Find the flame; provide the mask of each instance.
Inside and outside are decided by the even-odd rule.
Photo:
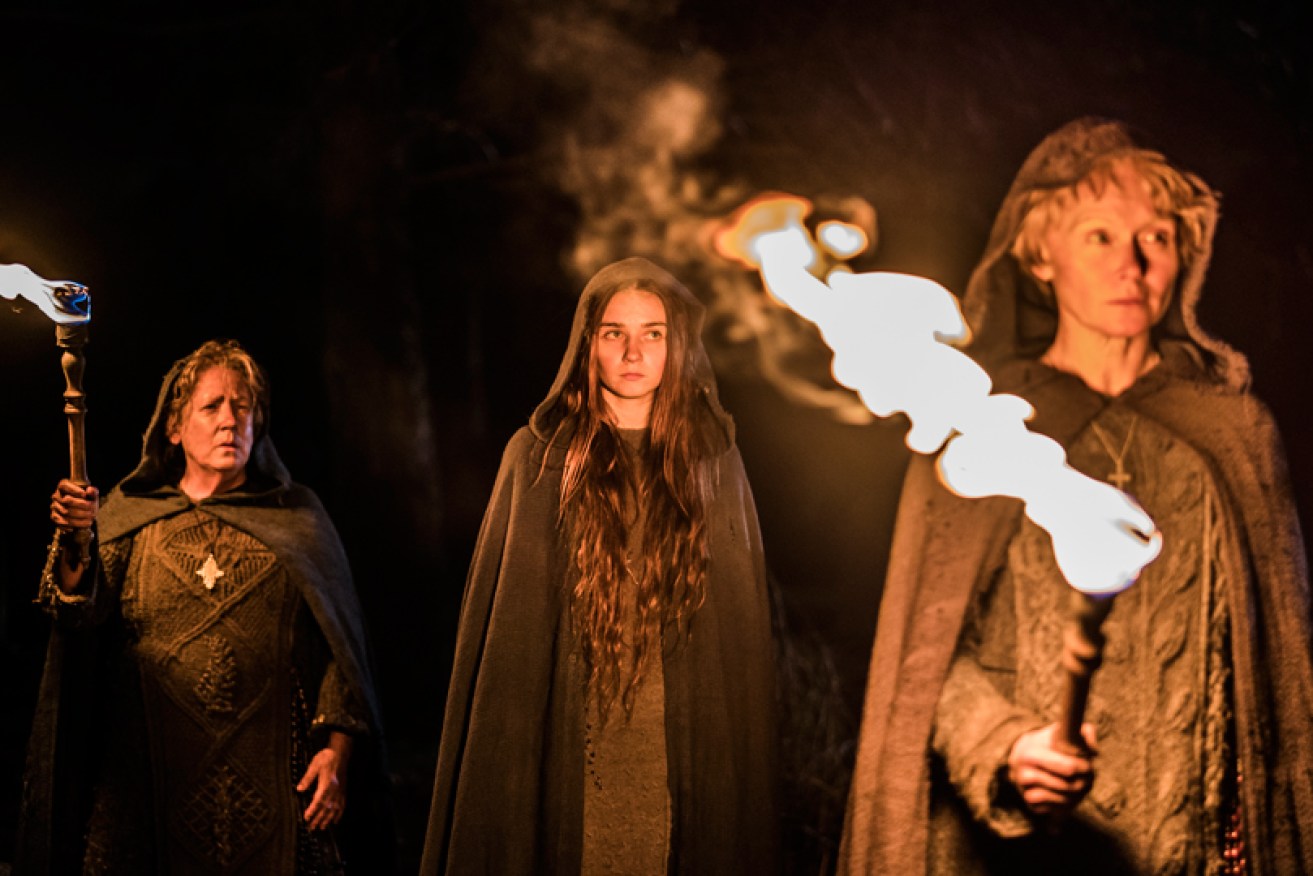
[[[81,325],[90,322],[91,304],[87,288],[81,284],[70,281],[47,281],[22,264],[0,265],[0,298],[11,300],[22,298],[32,303],[58,325]]]
[[[866,248],[858,227],[823,222],[817,233],[824,245],[823,252],[804,225],[812,205],[798,196],[770,193],[744,203],[712,238],[717,253],[760,272],[764,286],[775,298],[815,325],[833,352],[834,380],[854,390],[871,412],[883,418],[902,411],[912,423],[905,441],[912,450],[926,455],[945,447],[937,465],[942,482],[963,497],[1008,496],[1024,501],[1026,515],[1050,534],[1058,567],[1072,586],[1089,594],[1108,595],[1127,588],[1160,552],[1163,540],[1152,519],[1125,493],[1070,468],[1060,444],[1025,427],[1034,409],[1017,395],[991,394],[992,380],[975,361],[951,345],[969,341],[970,333],[955,297],[935,281],[910,275],[877,272],[853,273],[842,262]]]
[[[863,252],[869,244],[869,239],[864,230],[855,225],[835,220],[820,223],[817,230],[817,237],[820,244],[828,253],[840,259],[849,259]]]
[[[804,229],[803,222],[812,210],[812,203],[804,198],[787,194],[767,193],[753,198],[735,211],[730,218],[713,236],[713,245],[717,253],[730,260],[758,270],[762,267],[762,236],[791,229]],[[808,246],[807,268],[815,261],[815,249]]]

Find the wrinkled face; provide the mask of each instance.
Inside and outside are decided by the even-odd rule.
[[[663,302],[656,294],[640,289],[632,288],[619,291],[611,297],[604,310],[593,346],[593,355],[604,398],[613,411],[619,406],[631,408],[645,406],[649,409],[664,374],[667,351],[667,317]]]
[[[1037,278],[1053,285],[1059,312],[1060,332],[1094,334],[1106,338],[1132,339],[1147,334],[1165,315],[1180,267],[1175,221],[1155,211],[1146,181],[1127,165],[1117,167],[1113,180],[1099,196],[1084,184],[1077,189],[1077,198],[1059,216],[1043,237],[1040,262],[1032,269]]]
[[[228,368],[219,366],[204,371],[198,380],[191,398],[183,408],[180,425],[168,436],[171,443],[182,446],[186,461],[186,475],[205,473],[216,474],[229,481],[243,472],[250,455],[253,443],[254,406],[250,389],[240,374]]]

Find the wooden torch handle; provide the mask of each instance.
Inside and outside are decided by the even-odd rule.
[[[1093,596],[1073,589],[1069,620],[1063,636],[1063,665],[1066,677],[1057,741],[1072,754],[1083,755],[1089,752],[1081,732],[1092,678],[1101,663],[1105,639],[1101,631],[1101,626],[1112,606],[1113,596]]]

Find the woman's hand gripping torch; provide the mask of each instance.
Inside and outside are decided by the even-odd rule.
[[[64,394],[64,412],[67,418],[71,480],[80,486],[88,486],[84,420],[86,411],[85,395],[82,386],[85,367],[84,348],[89,339],[91,304],[88,288],[74,281],[46,281],[22,264],[0,265],[0,298],[11,300],[22,299],[34,305],[56,324],[56,344],[62,349],[61,364],[66,383]],[[82,566],[89,562],[91,534],[90,528],[75,528],[57,535],[51,550],[55,552],[58,548],[61,537],[71,540]]]

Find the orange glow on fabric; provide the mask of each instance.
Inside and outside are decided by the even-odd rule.
[[[856,392],[869,411],[883,418],[902,411],[912,423],[905,441],[913,451],[927,455],[944,448],[937,465],[940,478],[947,487],[963,497],[1009,496],[1023,501],[1026,515],[1050,534],[1058,566],[1072,587],[1092,595],[1111,595],[1130,586],[1161,550],[1163,540],[1152,519],[1125,493],[1070,468],[1060,444],[1025,427],[1034,409],[1017,395],[991,394],[992,380],[974,360],[954,347],[971,337],[956,298],[938,283],[922,277],[884,272],[852,273],[843,262],[866,249],[862,230],[839,222],[826,222],[818,229],[819,245],[805,224],[812,204],[798,196],[768,193],[741,206],[712,238],[717,254],[759,271],[765,288],[776,299],[815,325],[832,352],[834,380]]]

